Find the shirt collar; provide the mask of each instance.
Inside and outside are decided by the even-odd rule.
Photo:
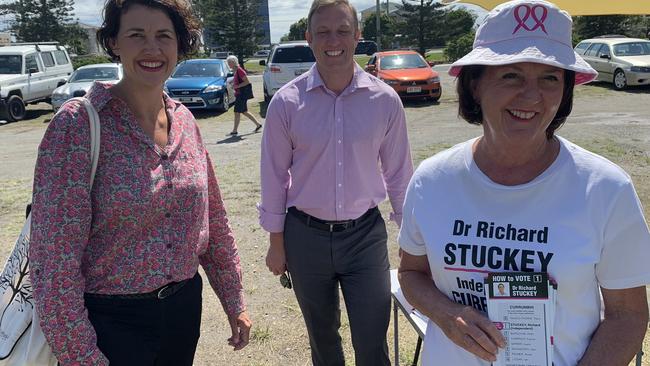
[[[103,109],[103,108],[110,100],[114,98],[113,94],[109,90],[113,85],[113,83],[104,83],[95,81],[88,92],[85,96],[88,99],[98,112]],[[165,109],[175,111],[179,106],[180,108],[181,103],[176,101],[171,98],[165,93],[163,93],[163,98],[165,105]]]
[[[354,65],[354,72],[353,77],[349,85],[344,89],[352,92],[360,88],[367,88],[372,86],[375,84],[373,82],[366,72],[355,62]],[[317,69],[316,63],[308,70],[307,80],[307,84],[306,91],[310,91],[313,89],[320,87],[326,88],[326,87]]]

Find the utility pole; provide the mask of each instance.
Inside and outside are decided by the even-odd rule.
[[[380,22],[380,17],[381,13],[380,6],[380,0],[376,0],[376,39],[377,47],[378,51],[381,51],[381,47]]]

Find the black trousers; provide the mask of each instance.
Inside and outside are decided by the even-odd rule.
[[[200,332],[202,296],[202,279],[198,273],[176,293],[164,299],[130,299],[85,297],[85,305],[88,310],[89,318],[97,334],[97,346],[109,360],[111,366],[192,366],[194,355]]]
[[[309,226],[294,213],[287,213],[284,230],[284,241],[288,268],[291,273],[295,293],[304,318],[309,336],[313,365],[318,366],[341,366],[345,364],[339,331],[340,325],[340,307],[339,290],[340,286],[348,313],[356,366],[390,366],[386,336],[390,318],[390,280],[386,228],[379,211],[375,210],[373,214],[367,216],[353,227],[340,232],[331,232]]]

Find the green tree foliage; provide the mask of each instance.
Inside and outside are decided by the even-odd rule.
[[[253,54],[257,49],[257,45],[262,36],[257,28],[259,21],[258,13],[260,4],[259,0],[194,0],[195,11],[196,10],[203,22],[205,31],[206,43],[216,43],[225,50],[233,52],[243,65],[246,58]]]
[[[440,8],[444,5],[432,0],[402,0],[403,7],[400,13],[403,19],[399,26],[399,30],[402,36],[402,42],[405,44],[415,45],[419,53],[424,55],[427,48],[443,44],[441,35],[444,27],[444,17],[445,11]]]
[[[638,38],[647,38],[650,31],[650,16],[642,16],[638,15],[634,16],[620,15],[609,15],[605,16],[578,16],[573,18],[574,22],[574,30],[573,39],[575,44],[581,40],[609,34],[615,34]]]
[[[20,42],[43,42],[56,41],[61,44],[71,46],[73,53],[85,53],[85,42],[87,38],[87,34],[79,25],[75,23],[72,16],[74,0],[14,0],[14,1],[0,5],[0,14],[12,14],[14,18],[11,24],[11,28]]]
[[[444,44],[457,39],[470,33],[473,33],[473,29],[475,21],[475,15],[464,9],[456,9],[447,12],[444,16],[443,25],[441,32],[441,38]]]
[[[305,17],[290,25],[289,33],[284,35],[281,39],[281,41],[286,41],[305,40],[305,33],[307,29],[307,18]]]
[[[451,40],[447,42],[446,48],[444,50],[444,55],[448,62],[453,62],[461,58],[472,50],[473,43],[475,36],[474,32],[470,32]]]
[[[386,50],[391,49],[397,29],[396,24],[392,17],[389,16],[381,12],[380,19],[381,48],[381,49]],[[376,16],[374,15],[364,20],[363,27],[363,38],[367,40],[376,40]]]

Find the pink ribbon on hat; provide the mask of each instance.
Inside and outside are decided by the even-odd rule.
[[[532,7],[526,4],[521,4],[516,7],[514,11],[514,16],[518,24],[514,30],[512,34],[516,33],[522,28],[528,31],[533,31],[537,29],[537,28],[541,28],[544,33],[548,34],[545,28],[544,23],[548,15],[548,11],[546,7],[542,5],[536,5]],[[531,16],[536,23],[530,28],[526,23]],[[538,17],[537,12],[538,8],[542,8],[542,12],[540,17]],[[524,9],[525,13],[522,18],[520,14],[520,9]]]

